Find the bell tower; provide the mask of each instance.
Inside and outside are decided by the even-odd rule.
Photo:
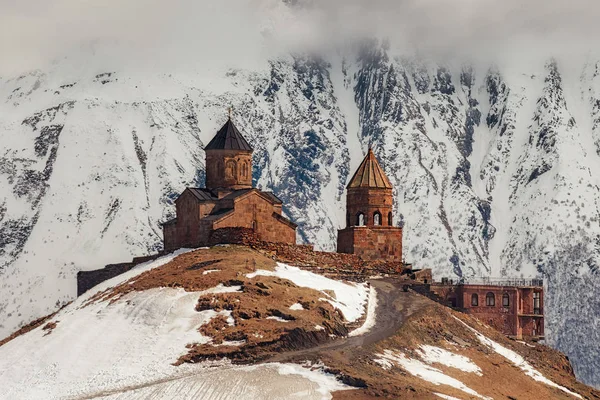
[[[356,254],[367,260],[373,260],[384,259],[394,261],[402,261],[402,228],[393,226],[393,188],[370,147],[367,154],[347,186],[347,197],[346,228],[338,231],[337,252]]]
[[[206,188],[218,192],[252,188],[252,157],[253,149],[248,143],[229,117],[227,121],[205,148],[206,160]]]
[[[369,148],[367,155],[355,173],[347,187],[347,205],[346,222],[348,227],[355,226],[393,226],[393,204],[392,185],[379,164],[371,148]]]

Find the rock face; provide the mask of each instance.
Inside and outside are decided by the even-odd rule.
[[[75,296],[77,270],[94,269],[159,250],[163,244],[159,223],[174,216],[173,198],[186,187],[204,184],[204,146],[226,119],[228,106],[233,105],[235,123],[245,131],[254,151],[254,183],[260,189],[273,191],[285,204],[284,213],[299,226],[299,240],[329,251],[335,248],[337,230],[345,225],[344,187],[371,143],[394,188],[394,224],[404,226],[404,257],[417,267],[432,267],[436,276],[545,276],[547,284],[546,321],[547,340],[572,358],[577,375],[586,382],[600,385],[599,329],[600,185],[600,61],[580,65],[576,76],[564,73],[560,64],[552,60],[516,72],[492,66],[439,64],[391,52],[376,42],[361,50],[323,57],[289,56],[271,60],[265,69],[222,71],[220,85],[207,85],[201,76],[180,79],[174,74],[137,78],[129,72],[107,71],[64,76],[60,63],[48,70],[0,80],[0,336],[5,336],[24,323],[52,311]]]

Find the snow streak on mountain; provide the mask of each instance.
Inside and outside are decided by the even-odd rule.
[[[286,214],[299,225],[299,241],[314,243],[323,250],[334,250],[337,229],[344,225],[344,187],[368,146],[372,145],[395,188],[396,223],[405,226],[404,250],[408,262],[433,269],[437,277],[520,276],[545,275],[548,287],[546,301],[548,341],[570,356],[581,380],[600,386],[600,320],[599,272],[600,250],[600,61],[581,64],[577,74],[564,72],[554,59],[518,72],[490,65],[441,63],[392,52],[384,42],[372,41],[354,50],[326,56],[297,55],[270,59],[265,68],[228,69],[212,82],[199,75],[158,74],[141,77],[115,70],[97,70],[65,75],[59,63],[47,70],[0,79],[0,336],[6,336],[17,327],[74,299],[76,272],[160,250],[162,238],[160,223],[174,216],[173,200],[186,186],[204,184],[204,146],[225,120],[228,106],[233,106],[235,120],[255,149],[253,174],[257,187],[273,191],[284,201]]]

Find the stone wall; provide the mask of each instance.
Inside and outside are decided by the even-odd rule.
[[[261,196],[260,194],[253,192],[235,202],[235,212],[230,216],[216,221],[213,225],[214,230],[225,228],[238,227],[252,229],[259,239],[263,241],[270,242],[296,244],[296,231],[295,226],[282,218],[275,212],[275,208],[272,203]]]
[[[81,295],[93,287],[107,280],[122,274],[130,270],[135,266],[142,263],[153,260],[164,254],[162,253],[153,255],[135,258],[130,262],[106,265],[103,269],[88,271],[79,271],[77,274],[77,296]]]
[[[186,190],[182,194],[176,201],[176,205],[177,221],[174,223],[163,225],[163,229],[164,247],[165,251],[170,251],[184,247],[196,247],[202,244],[207,238],[202,238],[200,234],[199,224],[200,218],[200,203],[194,195],[190,191]]]
[[[338,238],[337,251],[341,253],[355,254],[366,260],[382,260],[402,262],[402,228],[383,226],[362,226],[360,227],[351,227],[338,231]]]
[[[252,188],[252,152],[240,150],[206,150],[206,188],[211,189],[224,188],[236,189]]]
[[[233,227],[223,228],[215,230],[211,233],[209,240],[209,246],[212,246],[220,244],[235,244],[248,246],[259,242],[259,241],[253,230],[249,228]]]

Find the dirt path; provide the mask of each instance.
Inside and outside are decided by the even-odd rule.
[[[371,280],[370,284],[375,288],[377,295],[376,323],[370,331],[364,335],[345,338],[307,349],[290,352],[281,353],[263,361],[262,363],[302,361],[303,357],[314,356],[327,352],[344,351],[348,349],[367,346],[392,336],[404,323],[406,318],[427,305],[427,299],[412,292],[403,292],[401,284],[392,278]],[[206,374],[206,369],[198,372],[192,371],[142,384],[114,390],[109,390],[85,396],[78,396],[70,397],[71,400],[82,400],[95,399],[116,394],[145,388],[169,382],[185,379],[200,374]]]
[[[370,284],[374,287],[377,292],[376,322],[372,329],[366,334],[358,336],[345,338],[307,349],[282,353],[268,359],[264,362],[283,362],[296,360],[303,356],[312,355],[324,352],[366,346],[387,338],[393,335],[403,324],[408,317],[427,305],[427,299],[417,294],[410,292],[403,292],[401,284],[391,279],[383,280],[371,280]]]

